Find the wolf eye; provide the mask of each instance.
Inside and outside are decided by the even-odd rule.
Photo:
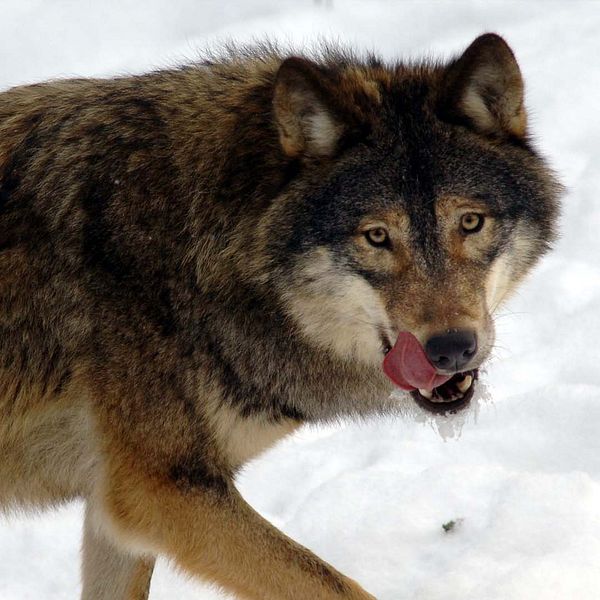
[[[461,218],[461,229],[464,234],[469,234],[479,232],[482,228],[484,224],[484,216],[480,214],[474,213],[465,213]]]
[[[376,227],[365,231],[364,235],[370,244],[375,247],[390,247],[390,242],[389,235],[386,229],[382,227]]]

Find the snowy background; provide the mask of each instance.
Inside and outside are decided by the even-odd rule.
[[[450,56],[464,48],[479,33],[492,30],[505,36],[515,51],[525,76],[532,128],[567,188],[560,243],[498,318],[499,348],[483,377],[485,388],[469,413],[450,419],[433,420],[417,411],[401,420],[376,421],[334,429],[302,431],[248,467],[238,483],[245,496],[264,516],[365,586],[380,600],[594,600],[600,597],[600,229],[600,2],[446,2],[265,0],[204,2],[197,0],[70,0],[0,0],[0,88],[57,76],[105,76],[170,65],[196,57],[196,49],[229,38],[243,41],[267,36],[305,45],[321,35],[378,51],[386,57]],[[74,600],[79,594],[78,571],[81,506],[70,506],[50,514],[0,521],[0,600]],[[161,561],[152,584],[151,599],[214,599],[225,597],[184,578]],[[446,534],[441,525],[457,519],[455,528]]]

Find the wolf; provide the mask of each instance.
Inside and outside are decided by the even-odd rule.
[[[5,511],[53,506],[81,497],[86,503],[81,594],[84,600],[139,600],[147,598],[155,556],[165,555],[189,575],[209,580],[241,598],[257,600],[367,600],[373,595],[273,527],[246,503],[235,486],[235,475],[245,463],[302,425],[397,411],[400,404],[415,401],[433,411],[458,411],[472,396],[479,370],[494,344],[493,313],[550,247],[555,236],[561,186],[533,144],[527,125],[522,75],[509,45],[497,34],[484,34],[451,61],[391,62],[333,47],[304,55],[266,46],[234,49],[181,68],[119,78],[62,80],[14,88],[0,94],[0,506]]]

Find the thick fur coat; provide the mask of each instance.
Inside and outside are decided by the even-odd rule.
[[[387,64],[378,59],[329,50],[318,57],[290,57],[271,48],[239,52],[180,69],[109,80],[66,80],[15,88],[0,94],[0,508],[53,505],[79,496],[87,499],[82,596],[87,600],[146,598],[154,555],[165,553],[188,573],[214,581],[243,598],[258,600],[368,599],[373,596],[267,523],[245,503],[234,487],[234,474],[247,460],[303,424],[393,410],[392,385],[380,366],[399,331],[409,331],[423,343],[435,332],[466,328],[477,332],[478,350],[469,368],[477,369],[493,345],[493,311],[544,253],[553,237],[559,186],[528,138],[520,70],[504,40],[490,33],[477,39],[462,56],[447,64]],[[482,230],[465,228],[475,214]]]

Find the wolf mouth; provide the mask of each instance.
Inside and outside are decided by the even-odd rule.
[[[383,348],[384,355],[383,370],[392,382],[401,389],[411,392],[413,398],[422,408],[435,413],[450,413],[458,411],[467,405],[474,393],[474,384],[478,377],[478,372],[477,368],[452,374],[441,373],[430,361],[420,341],[412,334],[406,331],[401,331],[398,335],[393,347],[386,343]]]
[[[478,368],[453,375],[448,381],[430,391],[426,390],[414,390],[410,392],[417,404],[426,410],[433,413],[440,414],[455,413],[466,407],[473,396],[476,382],[478,378]]]

